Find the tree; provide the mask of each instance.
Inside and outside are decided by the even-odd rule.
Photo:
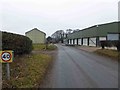
[[[47,42],[50,43],[52,42],[52,39],[49,35],[47,38]]]
[[[67,33],[69,34],[72,33],[73,30],[71,29],[67,29],[66,32]]]

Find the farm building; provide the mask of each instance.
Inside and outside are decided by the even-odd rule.
[[[33,44],[42,43],[40,44],[45,43],[46,39],[46,34],[45,33],[41,31],[36,28],[33,29],[25,33],[25,35],[31,39],[33,43]]]
[[[120,25],[120,22],[113,22],[111,23],[103,24],[99,25],[91,26],[93,27],[86,28],[82,30],[77,31],[68,35],[67,40],[67,44],[70,45],[78,45],[93,46],[98,46],[100,45],[100,41],[104,40],[108,40],[107,37],[108,35],[112,37],[110,38],[116,38],[117,35],[117,37],[120,41],[120,31],[118,26]]]

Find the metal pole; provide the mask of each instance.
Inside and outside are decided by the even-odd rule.
[[[7,79],[10,80],[10,68],[9,63],[6,64],[7,74]]]

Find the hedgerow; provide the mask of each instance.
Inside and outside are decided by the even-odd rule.
[[[27,37],[22,35],[5,32],[2,32],[2,50],[13,50],[15,55],[29,54],[32,50],[32,40],[31,40]]]

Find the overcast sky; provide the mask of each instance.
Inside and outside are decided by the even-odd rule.
[[[37,28],[42,31],[46,33],[47,35],[48,36],[52,34],[56,31],[58,30],[75,29],[83,29],[89,27],[93,25],[118,21],[118,1],[120,1],[120,0],[0,0],[0,16],[1,14],[0,21],[0,29],[4,30],[5,31],[16,33],[24,35],[26,31],[28,31],[34,28]]]

